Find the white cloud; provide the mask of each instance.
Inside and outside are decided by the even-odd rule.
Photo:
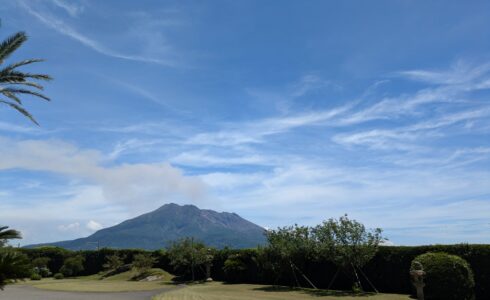
[[[402,71],[397,74],[412,80],[425,82],[428,83],[433,84],[454,85],[468,83],[478,79],[490,72],[490,63],[486,63],[477,65],[472,65],[463,61],[460,61],[454,64],[450,70],[439,71],[417,70]]]
[[[352,105],[347,105],[327,110],[312,112],[269,118],[243,123],[225,125],[225,127],[230,127],[230,129],[216,132],[211,132],[201,133],[194,136],[187,140],[188,144],[206,145],[229,146],[235,145],[261,143],[265,141],[262,139],[268,136],[287,132],[296,128],[308,126],[322,125],[349,110]]]
[[[28,140],[18,141],[0,137],[0,141],[3,146],[0,150],[0,170],[6,170],[15,168],[29,170],[50,172],[59,174],[101,186],[105,198],[113,202],[129,205],[140,205],[145,202],[164,201],[178,195],[194,201],[204,197],[207,188],[197,177],[184,176],[180,170],[164,162],[154,163],[123,164],[111,166],[109,161],[104,161],[104,157],[100,152],[90,149],[80,149],[71,144],[60,141],[46,141]]]
[[[59,225],[58,228],[59,230],[64,231],[78,231],[80,227],[80,224],[77,222],[73,223],[72,223],[64,225]]]
[[[87,228],[92,231],[96,231],[101,229],[104,227],[101,224],[93,220],[90,220],[86,225]]]

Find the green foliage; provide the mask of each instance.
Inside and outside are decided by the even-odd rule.
[[[225,260],[223,268],[226,277],[228,282],[240,282],[246,279],[246,275],[247,267],[246,263],[243,259],[242,255],[238,254],[232,254]]]
[[[6,226],[0,226],[0,247],[4,247],[9,239],[22,239],[21,234],[19,231],[12,229],[7,229],[10,227]]]
[[[31,263],[34,268],[34,272],[37,274],[38,274],[43,277],[48,277],[52,274],[51,273],[48,267],[47,267],[50,260],[50,258],[48,257],[38,257],[33,260],[32,261]]]
[[[467,261],[458,256],[440,252],[436,253],[424,253],[416,257],[412,262],[412,269],[419,263],[423,266],[423,270],[426,272],[424,293],[427,300],[469,300],[474,299],[474,290],[475,284],[472,270]]]
[[[38,80],[51,80],[50,76],[43,74],[24,73],[17,68],[34,63],[43,61],[39,59],[28,59],[8,65],[0,69],[0,84],[2,87],[0,90],[0,96],[5,97],[0,99],[0,103],[8,106],[16,110],[36,124],[38,124],[31,114],[24,108],[19,95],[31,95],[49,101],[49,98],[39,92],[43,90],[43,86],[33,81]],[[23,32],[19,32],[0,42],[0,65],[27,40],[27,35]]]
[[[32,280],[37,280],[35,281],[40,280],[42,279],[42,276],[41,275],[37,273],[33,273],[32,275],[31,273],[30,279]]]
[[[124,264],[124,258],[116,254],[111,255],[106,257],[106,262],[103,266],[105,270],[115,270],[123,266]]]
[[[413,288],[410,279],[409,270],[413,259],[419,255],[429,252],[445,252],[462,257],[470,264],[474,274],[476,299],[490,299],[490,245],[477,245],[459,244],[457,245],[439,245],[410,247],[406,246],[379,246],[377,254],[362,269],[369,279],[380,292],[407,294],[411,293]],[[271,266],[282,260],[276,253],[271,252],[269,248],[249,249],[225,249],[213,251],[212,276],[214,280],[244,283],[263,284],[295,285],[290,269],[285,269],[284,273],[274,271]],[[167,251],[157,251],[151,252],[135,249],[110,249],[104,248],[97,251],[81,251],[75,252],[53,247],[44,247],[31,249],[15,249],[18,251],[27,254],[31,260],[41,256],[50,257],[49,268],[56,274],[63,263],[63,259],[76,255],[82,255],[85,259],[83,275],[96,274],[102,270],[107,256],[116,254],[125,258],[125,264],[130,263],[135,255],[141,253],[147,253],[158,259],[154,267],[163,269],[174,274],[174,266],[170,264],[171,260]],[[338,268],[324,256],[317,253],[305,260],[302,270],[318,288],[326,288]],[[228,257],[238,254],[241,265],[247,269],[240,268],[239,278],[230,273],[226,274],[224,270],[224,265]],[[352,286],[352,278],[340,272],[332,288],[336,289],[350,290]],[[204,275],[201,269],[196,265],[196,277]],[[175,272],[175,274],[182,275],[190,270],[185,268],[182,272]],[[361,277],[362,286],[370,286]],[[303,281],[301,286],[308,286],[307,282]]]
[[[38,247],[40,248],[29,249],[25,249],[21,248],[18,250],[25,254],[30,258],[33,263],[34,267],[36,266],[33,262],[39,263],[38,267],[42,267],[42,264],[46,262],[42,260],[48,258],[46,266],[48,269],[54,273],[58,273],[60,268],[63,264],[65,259],[73,255],[72,253],[62,248],[56,247]],[[37,261],[38,258],[41,258],[41,260]]]
[[[38,257],[34,259],[33,259],[31,263],[34,267],[40,268],[47,267],[49,262],[50,262],[50,258],[48,257]]]
[[[194,279],[197,272],[201,276],[205,275],[204,272],[204,263],[210,262],[211,256],[210,250],[202,242],[197,242],[190,238],[185,238],[175,242],[168,248],[167,253],[171,265],[175,274],[186,277],[190,276]],[[199,269],[199,272],[195,271]]]
[[[149,254],[147,253],[143,253],[139,254],[136,254],[132,263],[133,268],[137,270],[140,274],[145,272],[152,268],[156,261],[156,259]]]
[[[63,265],[60,269],[60,272],[66,277],[74,276],[78,275],[84,270],[84,266],[83,266],[85,259],[84,257],[80,255],[75,255],[77,256],[70,257],[66,259]]]
[[[24,254],[14,249],[10,248],[0,248],[0,289],[4,289],[3,288],[5,284],[8,279],[15,279],[20,278],[29,277],[31,273],[31,266],[28,257]]]
[[[349,268],[353,266],[361,268],[369,262],[375,255],[378,249],[379,243],[384,240],[381,235],[382,231],[379,227],[371,231],[367,231],[364,225],[355,220],[350,220],[346,214],[338,219],[330,219],[315,227],[313,232],[320,255],[322,255],[338,266],[345,269]]]
[[[64,279],[64,275],[61,273],[57,273],[55,274],[54,274],[53,278],[57,280]]]
[[[3,289],[4,285],[5,285],[7,280],[21,278],[30,276],[31,271],[31,267],[27,256],[17,250],[10,247],[5,247],[9,239],[18,239],[22,237],[19,231],[12,229],[8,229],[8,226],[0,226],[0,289]],[[2,49],[0,44],[0,58]]]
[[[277,282],[281,277],[288,273],[293,279],[296,285],[298,284],[298,279],[297,270],[304,270],[306,262],[315,256],[315,242],[313,235],[312,228],[304,226],[299,226],[295,224],[294,226],[283,227],[276,230],[271,230],[267,231],[266,235],[268,242],[268,247],[264,251],[263,255],[270,257],[267,266],[275,276]]]
[[[315,227],[309,227],[297,225],[270,230],[266,234],[268,242],[268,246],[265,250],[264,254],[272,259],[267,265],[275,275],[276,281],[280,281],[284,274],[290,273],[296,285],[300,285],[301,277],[307,280],[308,285],[313,285],[304,272],[308,266],[308,262],[321,258],[334,264],[345,272],[352,272],[357,275],[355,269],[361,268],[375,256],[379,244],[383,239],[379,228],[368,232],[364,225],[344,215],[338,219],[330,219]],[[359,278],[357,282],[360,287]]]
[[[40,275],[42,277],[48,277],[52,274],[48,268],[46,267],[34,267],[33,271],[35,275],[36,274]]]

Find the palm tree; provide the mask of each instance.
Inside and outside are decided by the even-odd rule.
[[[41,59],[28,59],[8,65],[0,69],[0,97],[3,96],[4,98],[0,98],[0,103],[7,105],[19,112],[36,124],[39,125],[33,117],[24,107],[19,95],[24,94],[35,96],[48,101],[51,100],[39,92],[44,87],[34,81],[39,80],[51,80],[50,75],[26,73],[18,70],[19,67],[42,61]],[[4,61],[27,40],[27,35],[23,32],[19,32],[0,42],[0,66],[3,65]]]
[[[21,234],[19,231],[12,229],[7,229],[10,227],[6,226],[0,226],[0,247],[1,247],[10,239],[22,239]]]

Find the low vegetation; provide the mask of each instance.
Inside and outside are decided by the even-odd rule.
[[[381,246],[382,237],[380,229],[368,230],[359,223],[344,216],[337,220],[331,219],[315,227],[290,226],[269,231],[267,235],[269,243],[267,247],[237,250],[229,249],[209,249],[202,243],[189,239],[178,240],[170,248],[152,252],[135,249],[101,249],[97,251],[70,251],[53,247],[30,249],[14,249],[7,247],[0,249],[0,259],[2,251],[11,255],[10,264],[16,256],[18,268],[10,269],[0,266],[1,278],[43,278],[29,283],[40,288],[57,290],[102,291],[136,290],[157,288],[176,280],[184,281],[205,279],[206,266],[211,266],[211,275],[214,280],[228,283],[276,286],[288,286],[306,297],[316,291],[323,296],[333,296],[324,290],[343,290],[350,297],[351,293],[373,297],[370,293],[375,293],[377,289],[384,293],[408,294],[414,291],[410,281],[409,270],[414,259],[420,260],[427,272],[427,299],[430,300],[431,289],[437,286],[458,296],[444,299],[472,299],[473,292],[477,299],[487,299],[490,294],[490,287],[486,283],[490,266],[490,245],[468,245],[405,247],[391,247]],[[181,293],[192,293],[200,288],[192,286]],[[452,255],[428,254],[428,252],[445,252]],[[214,288],[227,290],[228,286],[214,285]],[[205,284],[203,293],[213,293]],[[53,278],[44,278],[46,274],[55,274]],[[149,278],[156,281],[138,282]],[[162,270],[169,270],[175,277]],[[452,279],[462,284],[461,288]],[[16,274],[12,274],[10,270],[15,270]]]
[[[359,300],[360,297],[370,300],[407,300],[412,299],[407,295],[385,294],[353,294],[348,292],[305,289],[293,289],[286,287],[277,287],[260,285],[242,284],[235,284],[231,285],[219,283],[207,283],[188,287],[164,293],[153,298],[153,300],[227,300],[231,299],[236,300],[252,300],[256,299],[267,300],[299,300],[320,299],[331,300],[335,299],[350,300]]]
[[[151,269],[146,271],[147,272],[145,276],[156,276],[160,279],[153,281],[141,281],[137,280],[140,274],[137,271],[133,270],[125,272],[109,277],[104,277],[100,274],[77,277],[76,278],[56,279],[50,278],[37,281],[26,281],[21,284],[28,284],[40,289],[62,291],[93,292],[113,292],[136,291],[150,290],[159,289],[171,285],[172,275],[160,269]]]

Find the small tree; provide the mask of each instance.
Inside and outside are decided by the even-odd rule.
[[[201,270],[204,276],[204,267],[208,260],[208,249],[203,243],[194,241],[192,238],[185,238],[175,242],[169,247],[167,251],[171,266],[172,266],[176,274],[180,275],[185,276],[191,275],[192,280],[195,280],[195,274],[196,270]]]
[[[107,270],[115,270],[119,268],[124,265],[124,258],[116,254],[111,255],[106,257],[106,262],[103,266],[104,269]]]
[[[357,286],[362,289],[359,277],[357,271],[361,272],[371,285],[375,289],[364,274],[361,268],[372,259],[377,252],[379,244],[384,240],[381,234],[382,230],[378,228],[368,231],[364,225],[354,220],[350,220],[346,214],[337,220],[332,218],[315,227],[313,231],[319,253],[326,256],[343,271],[354,274]],[[333,283],[339,271],[337,271],[330,285]]]
[[[307,260],[313,258],[314,254],[315,246],[312,236],[312,231],[310,227],[295,225],[293,226],[279,228],[276,230],[270,230],[266,232],[266,235],[269,245],[268,249],[272,255],[280,258],[280,263],[272,266],[275,270],[275,274],[282,274],[288,269],[290,269],[296,283],[299,287],[299,282],[296,273],[299,272],[308,282],[311,286],[315,288],[313,284],[306,276],[301,269],[304,269],[305,263]]]
[[[84,270],[84,266],[83,265],[85,260],[83,256],[79,255],[78,255],[66,259],[63,265],[60,269],[60,273],[61,273],[66,277],[75,276],[79,274]]]
[[[152,268],[156,261],[156,259],[149,254],[143,253],[139,253],[141,254],[136,254],[132,263],[133,268],[137,270],[140,274],[142,274],[146,272],[150,269]]]

